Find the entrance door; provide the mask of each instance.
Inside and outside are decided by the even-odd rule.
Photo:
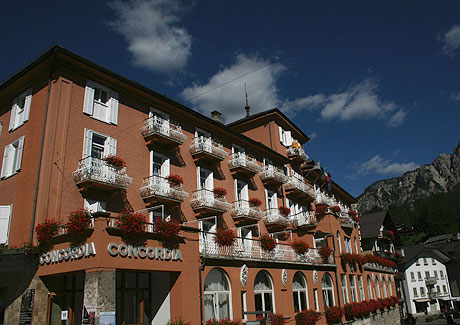
[[[53,276],[44,278],[45,285],[49,288],[52,293],[49,297],[49,314],[48,325],[76,325],[82,323],[83,303],[83,291],[85,278],[85,274],[70,274],[72,275],[58,276]]]

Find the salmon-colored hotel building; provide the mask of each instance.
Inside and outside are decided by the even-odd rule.
[[[342,264],[340,254],[361,252],[359,223],[350,215],[355,198],[333,181],[304,151],[303,146],[310,138],[277,108],[254,114],[247,108],[246,117],[225,125],[218,111],[208,117],[60,47],[54,47],[0,85],[0,147],[3,151],[0,185],[0,284],[0,312],[5,324],[105,324],[115,320],[116,324],[165,324],[170,320],[181,318],[193,324],[202,324],[211,318],[253,321],[257,317],[250,312],[270,310],[292,320],[299,310],[310,309],[324,313],[325,306],[342,306],[346,303],[396,295],[394,269],[371,264],[355,268]],[[49,218],[66,223],[71,212],[85,208],[93,213],[93,223],[77,244],[62,226],[46,251],[30,256],[15,248],[31,240],[37,245],[35,227]],[[148,221],[143,245],[138,246],[125,242],[115,221],[122,211],[134,211],[145,215]],[[166,245],[152,224],[158,218],[177,221],[182,227],[173,244]],[[220,246],[215,239],[215,232],[221,228],[234,230],[238,236],[232,246]],[[267,233],[278,243],[272,251],[262,249],[259,238]],[[126,161],[126,168],[115,168],[102,158],[115,154]],[[307,253],[298,253],[291,244],[300,240],[309,245]],[[167,179],[171,174],[183,178],[183,184],[174,185]],[[319,253],[321,246],[328,246],[333,254],[325,258]],[[323,206],[323,214],[317,214],[319,205]],[[216,196],[215,188],[224,189]]]

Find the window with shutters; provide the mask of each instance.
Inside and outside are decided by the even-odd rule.
[[[84,208],[89,211],[93,213],[94,212],[106,212],[106,202],[104,201],[88,198],[85,198],[84,201]]]
[[[14,99],[11,111],[10,122],[9,127],[9,131],[12,131],[23,125],[29,119],[29,115],[31,103],[32,95],[32,89],[29,89]]]
[[[85,94],[83,112],[98,120],[111,124],[117,125],[118,121],[118,94],[112,90],[91,80],[87,80],[87,82],[85,90]]]
[[[1,172],[1,178],[3,179],[11,176],[19,172],[21,167],[23,147],[24,145],[24,136],[19,138],[19,139],[5,147]]]
[[[279,131],[280,141],[283,145],[287,147],[292,145],[293,141],[292,134],[291,136],[291,131],[287,131],[285,130],[281,127],[279,127]]]
[[[0,206],[0,245],[7,245],[8,243],[9,230],[11,217],[12,207],[14,206],[10,205],[6,205],[4,206]]]
[[[117,140],[99,132],[85,128],[84,140],[83,149],[83,153],[82,158],[86,158],[90,157],[92,158],[101,159],[109,155],[116,155],[117,147]]]

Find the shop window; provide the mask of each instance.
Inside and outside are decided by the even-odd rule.
[[[257,274],[254,283],[255,307],[256,311],[270,311],[275,312],[273,296],[274,298],[272,281],[270,275],[265,271],[261,271]]]
[[[207,321],[214,318],[218,320],[221,320],[225,318],[231,318],[231,292],[228,277],[225,272],[216,268],[210,271],[207,276],[205,281],[204,288],[205,321]]]
[[[106,87],[90,80],[87,80],[87,84],[85,90],[85,94],[83,112],[87,114],[93,118],[101,121],[107,123],[117,125],[118,121],[118,93],[117,93]]]
[[[7,245],[8,243],[9,231],[10,221],[11,219],[12,205],[3,205],[5,206],[0,206],[0,245]]]
[[[31,103],[32,93],[32,89],[29,89],[14,99],[10,118],[9,131],[12,131],[23,125],[29,119],[29,115]]]
[[[325,307],[330,307],[335,305],[334,298],[334,291],[332,277],[327,273],[326,272],[323,276],[322,281],[322,285],[323,303]]]
[[[305,277],[302,273],[298,272],[294,275],[293,282],[293,289],[294,305],[294,309],[295,313],[296,313],[303,310],[308,309],[307,283]]]
[[[21,168],[22,156],[23,152],[24,140],[24,135],[18,139],[5,147],[2,165],[1,174],[1,178],[5,178],[9,177],[18,173]]]

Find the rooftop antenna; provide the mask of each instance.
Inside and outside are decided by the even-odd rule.
[[[246,87],[246,83],[244,83],[245,91],[246,104],[245,108],[246,112],[246,117],[249,117],[250,115],[250,107],[248,103],[248,95]]]

